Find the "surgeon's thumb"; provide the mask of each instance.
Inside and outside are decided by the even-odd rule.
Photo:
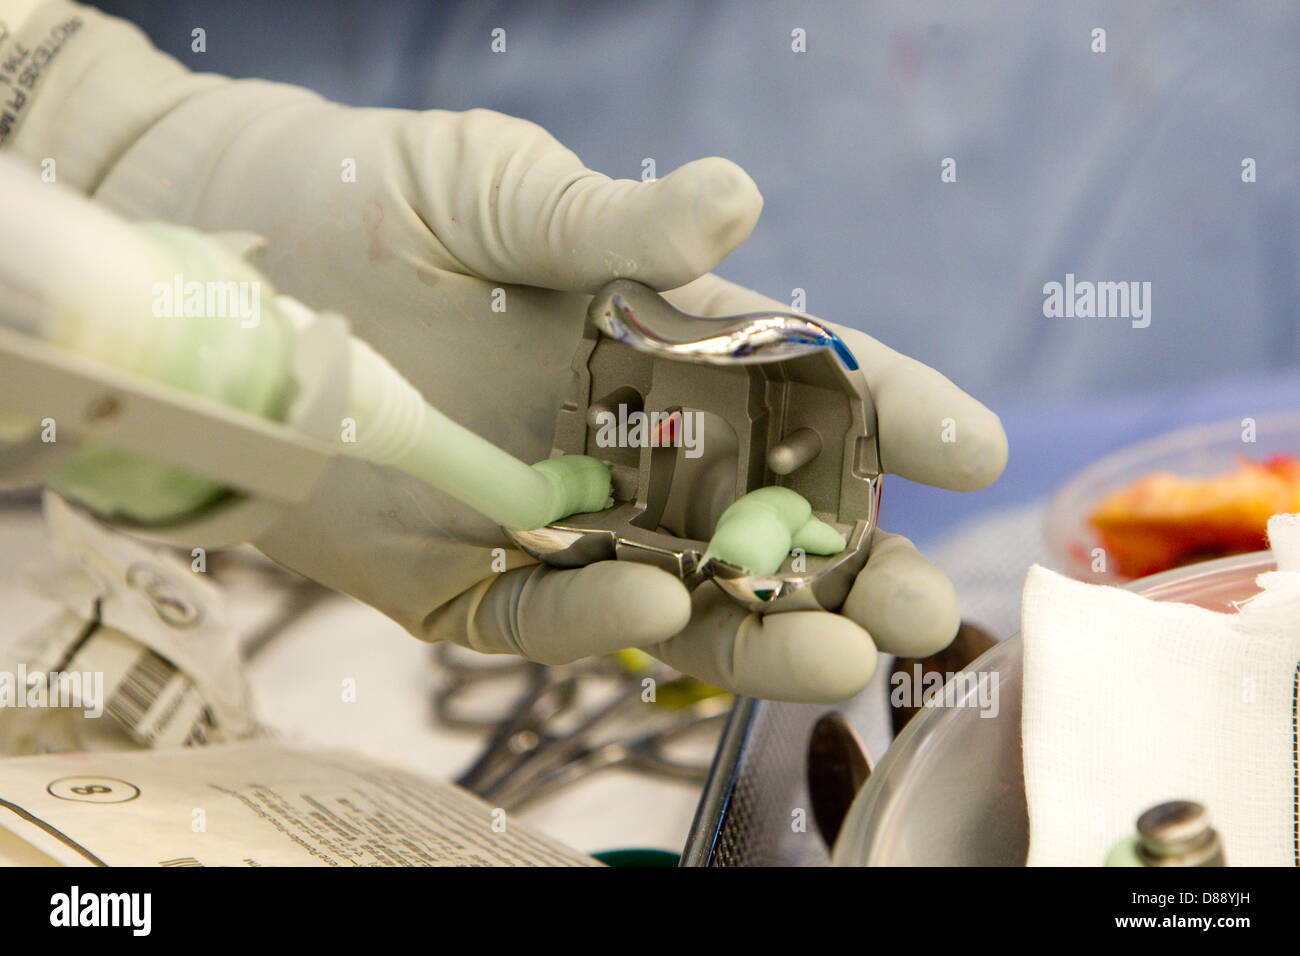
[[[750,235],[762,209],[762,197],[752,179],[736,163],[717,157],[694,160],[660,178],[614,179],[587,168],[576,155],[535,124],[485,110],[455,115],[456,160],[449,176],[439,177],[421,215],[432,225],[439,238],[462,263],[485,278],[554,289],[593,292],[612,278],[633,278],[660,290],[678,287],[711,270]]]
[[[665,640],[685,628],[691,613],[690,594],[678,579],[654,567],[628,562],[605,561],[570,571],[535,565],[508,571],[486,579],[433,612],[425,622],[424,635],[429,640],[448,640],[487,653],[513,653],[544,664],[559,664]]]
[[[764,202],[755,183],[739,165],[717,156],[690,162],[653,181],[612,180],[595,173],[588,174],[556,214],[561,220],[554,227],[558,236],[568,236],[577,252],[575,265],[582,273],[581,288],[593,292],[608,280],[622,277],[633,278],[661,291],[678,287],[712,270],[753,232]]]

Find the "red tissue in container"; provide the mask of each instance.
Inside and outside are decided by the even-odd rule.
[[[1127,577],[1142,577],[1191,562],[1224,555],[1266,549],[1266,526],[1272,514],[1300,512],[1300,460],[1290,455],[1274,455],[1261,463],[1240,456],[1238,469],[1210,477],[1183,477],[1168,471],[1152,472],[1106,496],[1091,512],[1087,522],[1097,531],[1116,572]]]

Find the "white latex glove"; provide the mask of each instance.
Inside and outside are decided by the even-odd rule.
[[[440,410],[526,461],[546,458],[589,294],[612,277],[632,277],[663,290],[689,311],[719,314],[772,306],[770,301],[705,274],[748,236],[762,207],[757,188],[737,166],[719,158],[696,161],[651,184],[612,180],[589,169],[536,125],[490,112],[419,112],[341,107],[292,86],[190,74],[129,26],[84,8],[60,2],[40,7],[27,32],[74,11],[84,22],[46,66],[27,112],[6,144],[33,164],[53,156],[63,178],[128,216],[164,219],[208,230],[251,229],[270,241],[262,265],[279,288],[313,306],[338,310]],[[864,687],[875,668],[876,649],[921,656],[945,646],[959,626],[955,592],[905,539],[881,532],[841,615],[817,612],[749,615],[708,583],[690,595],[674,577],[648,566],[612,561],[566,572],[534,564],[487,519],[404,475],[347,459],[333,468],[311,502],[256,544],[276,561],[376,606],[418,636],[557,663],[632,646],[643,646],[673,666],[744,695],[800,700],[838,700]],[[937,486],[967,491],[993,482],[1005,463],[1006,439],[996,417],[937,373],[854,331],[841,330],[867,375],[879,411],[883,463],[893,472]],[[957,422],[956,442],[941,441],[944,418]]]

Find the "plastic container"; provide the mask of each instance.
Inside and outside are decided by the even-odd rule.
[[[982,718],[978,706],[924,708],[898,736],[854,802],[846,818],[831,859],[835,865],[1004,866],[1024,865],[1028,848],[1028,825],[1021,752],[1021,642],[1018,634],[980,656],[967,670],[998,673],[1001,709],[995,718]],[[1217,611],[1233,612],[1235,604],[1257,593],[1256,576],[1275,567],[1270,552],[1257,552],[1189,566],[1135,581],[1125,587],[1155,600],[1191,603]]]
[[[1300,455],[1300,414],[1288,413],[1257,417],[1254,423],[1255,442],[1243,442],[1243,420],[1235,419],[1181,429],[1130,447],[1103,458],[1081,472],[1060,490],[1049,506],[1046,523],[1046,539],[1052,563],[1064,573],[1089,583],[1121,584],[1129,580],[1112,572],[1099,573],[1091,570],[1092,549],[1101,546],[1100,538],[1088,524],[1088,515],[1109,494],[1152,472],[1167,471],[1183,476],[1202,477],[1232,472],[1241,456],[1261,461],[1275,454]]]

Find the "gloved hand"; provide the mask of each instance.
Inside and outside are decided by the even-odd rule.
[[[151,48],[137,30],[87,9],[60,2],[39,8],[26,35],[73,10],[84,22],[48,63],[8,146],[34,163],[54,156],[61,175],[127,216],[169,220],[208,230],[251,230],[269,239],[262,265],[279,289],[315,307],[337,309],[439,409],[525,461],[544,459],[590,293],[613,277],[632,277],[661,290],[688,312],[720,314],[773,306],[771,301],[706,274],[750,234],[762,205],[757,188],[739,168],[723,159],[700,159],[653,183],[614,181],[589,170],[538,126],[490,112],[419,112],[341,107],[293,86],[195,75]],[[958,629],[958,610],[952,585],[903,538],[881,532],[841,614],[794,612],[759,617],[732,604],[710,583],[690,595],[674,577],[648,566],[609,561],[573,571],[533,564],[491,522],[415,479],[356,460],[340,460],[309,503],[255,544],[284,565],[377,607],[418,636],[557,663],[632,646],[644,647],[676,668],[745,695],[798,700],[838,700],[860,690],[875,669],[876,648],[918,657],[943,647]],[[879,411],[882,462],[891,472],[941,487],[970,491],[996,479],[1006,461],[1005,437],[996,416],[933,371],[852,330],[839,329],[866,373]],[[944,418],[955,420],[957,441],[941,441]]]

